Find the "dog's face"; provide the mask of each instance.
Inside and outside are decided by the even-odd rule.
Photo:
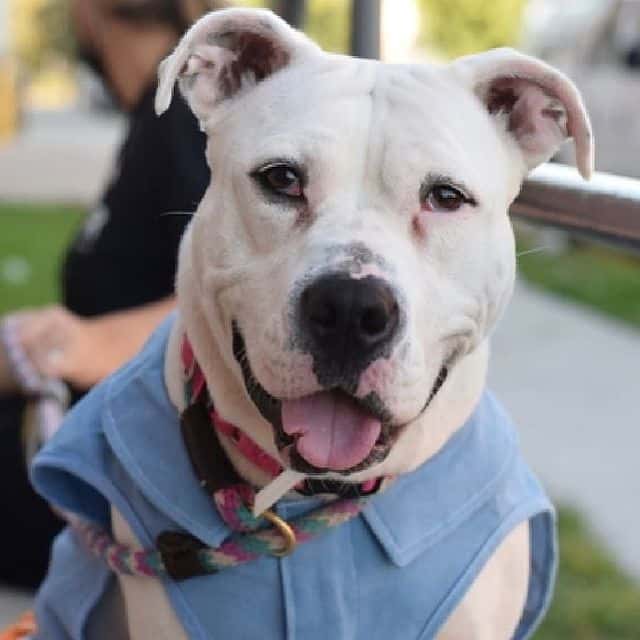
[[[179,280],[180,304],[198,307],[197,322],[206,323],[210,347],[218,352],[245,392],[246,403],[267,422],[284,465],[314,475],[346,476],[378,469],[408,431],[421,429],[423,417],[453,368],[484,341],[509,298],[515,274],[514,243],[507,212],[528,168],[549,157],[568,134],[576,138],[581,171],[590,171],[589,128],[579,97],[566,79],[550,68],[512,52],[492,52],[441,67],[388,65],[325,54],[268,12],[233,10],[208,16],[194,27],[161,71],[160,107],[180,73],[182,89],[210,138],[208,157],[214,178],[183,242]],[[209,372],[209,383],[216,398],[216,372]]]

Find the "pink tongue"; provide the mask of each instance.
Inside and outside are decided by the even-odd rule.
[[[381,432],[381,424],[379,420],[368,413],[347,397],[329,392],[321,392],[298,399],[282,401],[282,422],[285,433],[300,436],[297,442],[297,450],[304,459],[314,466],[338,471],[345,470],[362,462],[371,451]]]

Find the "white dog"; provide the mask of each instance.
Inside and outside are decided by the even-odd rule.
[[[268,11],[233,9],[208,15],[195,24],[160,69],[157,111],[168,108],[176,80],[210,140],[207,153],[213,179],[182,242],[177,283],[180,314],[165,326],[137,360],[91,394],[69,417],[67,426],[35,462],[34,483],[52,503],[111,530],[119,542],[153,548],[158,534],[168,529],[190,533],[207,547],[218,547],[230,533],[202,489],[189,465],[176,421],[198,392],[185,393],[184,365],[191,346],[201,370],[216,411],[217,441],[243,482],[259,491],[260,513],[272,505],[285,521],[344,493],[373,493],[362,513],[297,547],[287,558],[265,556],[211,576],[174,575],[175,580],[121,575],[115,583],[108,568],[67,531],[56,544],[51,572],[39,596],[37,613],[43,637],[214,638],[527,638],[548,604],[554,568],[551,507],[519,456],[508,421],[484,390],[489,334],[511,295],[515,270],[514,242],[507,211],[529,169],[550,158],[565,138],[574,138],[578,169],[587,178],[593,161],[591,127],[576,88],[561,73],[538,61],[504,48],[464,58],[447,65],[390,65],[326,53]],[[191,443],[196,468],[219,464]],[[108,605],[121,587],[127,614]],[[322,497],[300,497],[305,478],[307,490]],[[121,615],[127,630],[115,632]],[[81,603],[68,601],[82,590]]]

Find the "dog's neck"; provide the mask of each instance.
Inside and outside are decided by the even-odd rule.
[[[393,475],[413,470],[437,453],[449,439],[468,419],[478,402],[485,384],[488,356],[488,342],[486,339],[480,346],[459,361],[451,371],[448,378],[419,422],[407,431],[398,441],[386,460],[375,468],[375,473],[364,471],[354,474],[350,480],[361,482],[372,476]],[[183,365],[181,358],[181,344],[184,334],[184,326],[179,318],[173,325],[165,356],[165,381],[170,400],[179,413],[185,409]],[[254,486],[263,487],[273,479],[252,464],[225,438],[220,438],[223,448],[239,475]],[[249,431],[248,436],[253,438],[271,454],[278,458],[275,445],[266,444]],[[214,371],[201,361],[205,378],[209,381],[216,379]],[[246,404],[251,402],[242,388],[239,392]],[[252,422],[262,420],[257,414]],[[231,421],[236,422],[233,416],[228,416]],[[213,344],[210,353],[215,351]],[[242,429],[243,424],[236,424]]]

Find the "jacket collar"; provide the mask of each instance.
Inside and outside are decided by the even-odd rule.
[[[458,527],[491,498],[515,458],[516,450],[515,433],[507,417],[489,392],[485,391],[473,414],[436,455],[413,472],[399,477],[397,481],[368,506],[363,514],[370,527],[391,560],[400,567],[407,564]]]
[[[110,379],[102,414],[103,430],[114,453],[146,498],[161,512],[209,546],[219,546],[231,533],[218,514],[210,498],[199,486],[183,443],[177,411],[169,399],[164,380],[164,356],[169,335],[175,316],[171,315],[159,328],[133,363]],[[394,563],[402,567],[458,526],[490,497],[515,452],[514,436],[508,421],[489,393],[485,392],[478,406],[468,421],[435,456],[415,471],[400,477],[383,493],[372,498],[363,515],[371,531]],[[317,505],[317,500],[308,499],[309,509]],[[301,500],[297,499],[294,510],[299,512]],[[283,512],[292,511],[285,503]]]

